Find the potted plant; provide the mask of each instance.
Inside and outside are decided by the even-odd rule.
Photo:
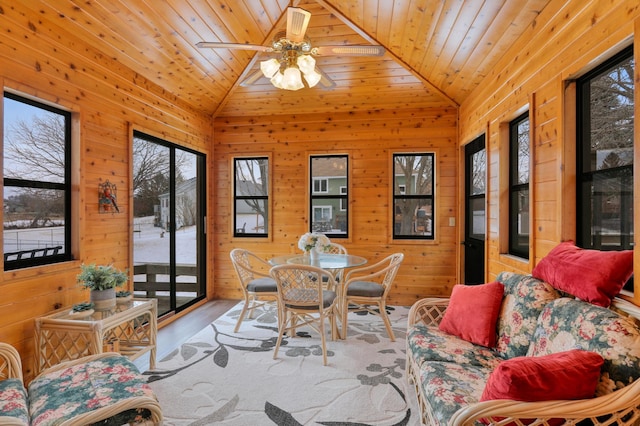
[[[119,304],[125,304],[129,302],[133,299],[133,295],[130,291],[126,291],[122,290],[116,292],[116,302]]]
[[[91,316],[94,312],[94,304],[90,302],[83,302],[74,304],[70,313],[73,317],[84,318]]]
[[[115,268],[111,265],[81,264],[81,272],[77,277],[78,283],[84,288],[91,290],[90,295],[91,301],[94,305],[96,310],[106,310],[115,307],[116,303],[116,296],[115,287],[121,287],[128,279],[128,274]]]

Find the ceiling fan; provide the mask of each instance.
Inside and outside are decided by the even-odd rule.
[[[271,44],[266,46],[250,44],[217,42],[198,42],[196,46],[202,48],[221,48],[250,50],[267,53],[279,54],[280,58],[274,58],[261,62],[259,71],[244,81],[243,85],[254,82],[263,75],[277,88],[288,90],[298,90],[305,87],[302,78],[303,73],[307,87],[313,87],[319,82],[329,88],[336,84],[323,72],[316,68],[314,56],[382,56],[385,51],[384,47],[377,45],[343,45],[313,46],[310,40],[305,34],[311,17],[311,13],[301,8],[293,7],[287,7],[287,24],[286,31],[277,33]]]

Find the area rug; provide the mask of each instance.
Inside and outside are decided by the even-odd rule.
[[[273,356],[277,335],[277,320],[274,306],[255,311],[254,319],[244,319],[238,333],[233,332],[242,305],[239,304],[158,363],[156,369],[145,373],[162,406],[166,425],[235,425],[242,426],[265,425],[345,425],[420,425],[415,392],[407,382],[405,371],[405,338],[408,307],[388,307],[397,342],[390,342],[380,316],[349,313],[348,340],[327,340],[328,366],[323,365],[319,334],[309,328],[298,328],[296,337],[285,337],[275,361]]]

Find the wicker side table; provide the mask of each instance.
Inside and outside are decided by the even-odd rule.
[[[97,311],[87,317],[73,316],[70,307],[61,309],[36,319],[35,330],[35,344],[37,374],[45,369],[64,361],[77,359],[83,356],[113,351],[121,353],[133,360],[149,352],[151,369],[155,369],[157,326],[157,299],[133,299],[130,303],[119,304],[111,310]]]

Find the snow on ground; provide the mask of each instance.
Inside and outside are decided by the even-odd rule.
[[[134,264],[147,263],[157,263],[168,262],[169,256],[170,234],[161,228],[153,226],[153,217],[134,218],[134,231],[133,235],[134,253]],[[176,233],[176,261],[180,264],[195,264],[197,259],[197,251],[196,226],[191,226],[180,229]]]

